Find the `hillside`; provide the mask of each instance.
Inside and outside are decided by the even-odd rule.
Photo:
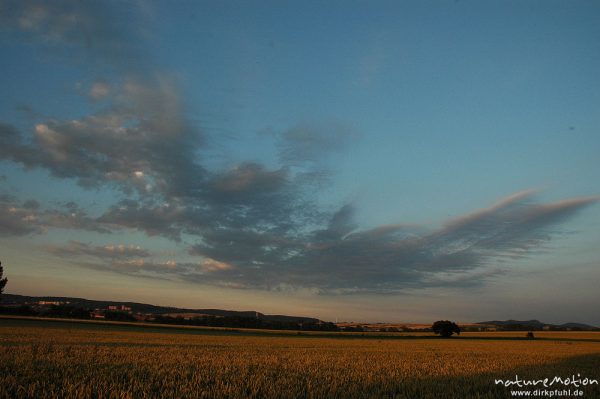
[[[509,330],[521,330],[525,329],[538,330],[546,329],[555,330],[553,329],[562,330],[568,329],[577,330],[595,330],[599,328],[587,324],[570,322],[558,325],[551,324],[542,322],[538,320],[528,320],[522,321],[509,319],[509,320],[500,321],[498,320],[479,322],[474,324],[489,326],[493,326]]]
[[[320,319],[300,316],[280,315],[268,315],[255,311],[239,311],[216,309],[196,309],[169,307],[133,302],[111,301],[93,300],[81,298],[65,297],[43,296],[26,296],[10,294],[3,294],[2,299],[2,304],[7,305],[28,305],[35,304],[41,301],[68,303],[69,306],[86,308],[91,309],[104,309],[112,305],[120,306],[123,305],[131,308],[132,312],[136,313],[157,315],[168,314],[172,316],[179,314],[193,314],[214,316],[221,317],[235,317],[256,318],[268,321],[275,322],[318,323]]]

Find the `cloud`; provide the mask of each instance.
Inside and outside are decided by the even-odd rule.
[[[104,99],[108,97],[111,93],[111,87],[107,82],[103,81],[98,81],[93,83],[90,89],[88,94],[91,99],[96,101]]]
[[[287,172],[283,169],[272,171],[268,171],[262,165],[251,162],[247,162],[236,166],[228,171],[214,176],[208,183],[209,192],[215,201],[222,202],[246,202],[259,200],[264,197],[280,191],[288,183]]]
[[[24,143],[20,133],[14,126],[0,122],[0,159],[21,163],[26,166],[31,165],[37,161],[35,159],[38,154],[34,148],[28,146]]]
[[[127,195],[137,194],[137,199],[128,198],[111,206],[98,218],[90,219],[81,212],[50,212],[5,205],[2,212],[3,234],[26,234],[43,231],[47,227],[82,228],[99,231],[133,229],[179,241],[184,233],[195,242],[188,253],[204,258],[196,268],[177,267],[178,272],[164,272],[162,268],[151,263],[137,269],[131,260],[112,264],[109,269],[138,275],[159,274],[164,278],[180,278],[203,283],[270,290],[294,287],[314,289],[330,294],[360,292],[384,293],[442,285],[464,286],[479,283],[500,273],[495,265],[501,259],[515,259],[527,255],[531,249],[540,247],[554,236],[553,230],[583,208],[596,202],[597,198],[576,198],[549,204],[535,204],[533,189],[515,194],[489,207],[452,220],[432,231],[401,224],[384,225],[370,230],[360,230],[353,220],[353,208],[347,205],[327,217],[305,198],[308,191],[297,182],[299,177],[286,168],[270,170],[257,163],[247,162],[221,172],[209,171],[197,162],[196,147],[181,128],[164,131],[149,119],[129,125],[120,119],[127,112],[118,107],[107,115],[96,115],[76,121],[52,121],[36,126],[37,141],[30,144],[19,142],[20,135],[13,127],[2,125],[4,146],[0,155],[29,167],[40,166],[57,176],[76,178],[83,187],[118,186]],[[142,115],[153,106],[134,101]],[[228,269],[217,265],[236,265]]]
[[[435,286],[465,286],[479,284],[507,271],[506,267],[498,267],[498,260],[507,257],[513,259],[526,256],[529,250],[539,247],[552,238],[554,229],[580,210],[599,201],[598,197],[578,198],[546,204],[538,204],[532,201],[534,190],[513,195],[486,209],[474,212],[453,220],[435,230],[424,232],[422,228],[399,224],[383,226],[368,230],[358,230],[352,222],[351,207],[345,206],[332,216],[327,229],[315,231],[307,235],[278,241],[268,237],[221,232],[222,236],[192,248],[192,253],[210,257],[218,261],[235,263],[244,273],[230,278],[242,286],[266,289],[276,289],[281,286],[318,289],[322,293],[345,293],[358,292],[385,293]]]
[[[36,220],[36,213],[31,211],[17,203],[14,198],[3,194],[0,198],[0,236],[19,236],[39,232],[41,228]]]
[[[16,197],[2,193],[0,196],[0,236],[20,236],[32,234],[41,234],[46,232],[51,228],[76,229],[98,232],[99,233],[108,233],[109,231],[98,223],[73,203],[68,204],[62,209],[51,209],[53,210],[42,209],[39,203],[35,200],[19,201]]]
[[[170,82],[159,79],[144,88],[137,82],[126,81],[112,99],[112,105],[108,110],[75,120],[49,120],[34,126],[32,140],[28,141],[12,126],[6,124],[0,125],[2,132],[0,158],[22,164],[27,168],[41,168],[60,178],[73,179],[84,188],[116,187],[120,189],[127,198],[109,207],[95,222],[101,228],[116,230],[124,228],[138,229],[152,236],[159,235],[179,241],[182,233],[197,235],[208,235],[217,230],[252,229],[265,233],[285,235],[315,221],[320,215],[317,209],[306,200],[306,176],[292,173],[285,167],[271,170],[256,162],[243,162],[224,171],[209,171],[200,164],[199,153],[202,147],[202,136],[185,122],[176,91]]]
[[[499,256],[518,256],[525,251],[550,239],[551,230],[548,229],[565,221],[581,209],[598,201],[597,197],[576,198],[548,204],[536,204],[525,201],[533,195],[534,191],[527,191],[513,195],[491,207],[462,217],[448,223],[439,231],[430,237],[430,242],[441,248],[464,248],[473,251],[492,251]]]
[[[313,166],[321,163],[327,158],[326,155],[341,151],[353,140],[357,139],[359,135],[355,128],[339,123],[330,122],[328,123],[303,123],[278,133],[270,133],[275,139],[281,162],[286,165],[297,166]]]
[[[0,24],[3,30],[19,32],[19,37],[56,50],[65,46],[69,47],[68,57],[74,59],[73,48],[81,49],[95,60],[126,63],[135,59],[132,55],[135,49],[130,38],[135,33],[130,27],[133,13],[128,13],[134,3],[128,7],[120,7],[120,14],[126,13],[127,18],[114,16],[105,4],[91,1],[59,0],[52,1],[28,0],[1,0],[0,5]]]
[[[325,242],[342,239],[358,227],[353,221],[354,208],[350,205],[344,205],[335,213],[333,215],[330,220],[326,229],[315,232],[315,238],[321,242]]]
[[[204,179],[204,171],[195,161],[195,151],[202,142],[201,134],[186,123],[173,82],[159,76],[155,81],[147,82],[147,87],[134,80],[126,80],[113,100],[111,108],[81,119],[67,120],[48,120],[33,127],[33,139],[28,143],[15,128],[6,124],[0,124],[1,139],[0,159],[9,159],[28,168],[40,167],[47,170],[56,177],[75,179],[81,187],[95,188],[108,184],[119,188],[126,193],[134,191],[142,195],[155,192],[166,195],[189,196],[200,189],[200,185]]]
[[[285,260],[286,254],[300,244],[300,243],[289,238],[283,237],[275,234],[255,231],[249,229],[245,230],[241,229],[215,229],[206,231],[202,235],[202,242],[191,247],[189,253],[192,255],[202,256],[210,259],[222,261],[227,264],[245,264],[251,267],[259,265],[270,265],[276,262]]]
[[[178,262],[174,260],[158,261],[153,260],[150,252],[138,246],[118,244],[94,245],[75,241],[71,241],[65,245],[51,246],[47,247],[47,251],[55,256],[65,259],[76,265],[91,269],[116,273],[129,276],[138,277],[191,281],[222,285],[228,284],[226,280],[222,280],[223,274],[231,273],[235,266],[208,258],[201,262],[196,263],[186,262]]]
[[[256,162],[242,162],[224,170],[209,171],[202,163],[201,154],[205,139],[203,134],[188,121],[177,84],[169,75],[143,63],[138,63],[139,68],[108,79],[94,80],[85,96],[95,100],[103,99],[103,108],[88,115],[72,119],[38,118],[31,130],[22,132],[7,123],[0,124],[0,159],[20,164],[26,169],[41,168],[57,178],[71,179],[85,189],[118,188],[126,198],[110,206],[94,221],[96,225],[113,230],[128,228],[141,230],[152,236],[161,235],[178,241],[184,233],[200,236],[218,229],[230,230],[251,228],[270,233],[286,234],[308,220],[314,220],[318,213],[305,199],[303,189],[312,179],[306,174],[291,173],[285,166],[271,170]],[[86,34],[101,45],[89,47],[92,52],[103,46],[109,48],[116,42],[123,42],[124,47],[135,47],[132,40],[131,27],[111,30],[110,9],[95,12],[96,4],[57,1],[51,4],[33,1],[8,2],[10,16],[7,28],[24,32],[38,42],[51,42],[56,44],[83,45],[79,38]],[[298,135],[288,135],[288,140],[299,142]],[[58,218],[55,223],[67,224]]]
[[[132,245],[126,246],[122,244],[116,245],[95,246],[77,241],[70,241],[66,246],[53,246],[49,248],[49,252],[57,256],[90,256],[105,259],[125,259],[128,261],[132,258],[148,257],[150,255],[148,251],[138,246],[134,246]]]
[[[134,200],[122,200],[117,204],[112,206],[103,214],[97,220],[98,222],[114,229],[125,228],[136,229],[144,232],[150,236],[155,236],[160,235],[178,241],[185,225],[192,221],[190,211],[187,207],[176,204],[165,203],[155,206],[145,206],[144,204]]]
[[[192,273],[199,274],[193,278],[197,278],[201,273],[195,272],[200,267],[196,264],[188,263],[178,263],[172,260],[161,262],[156,262],[142,258],[136,258],[132,259],[115,259],[104,261],[102,259],[90,260],[74,260],[72,263],[79,266],[95,270],[115,273],[128,276],[158,279],[177,280],[184,280]]]
[[[201,263],[201,269],[206,272],[212,272],[224,270],[229,270],[235,268],[232,265],[224,262],[220,262],[210,258],[208,259],[207,259]]]

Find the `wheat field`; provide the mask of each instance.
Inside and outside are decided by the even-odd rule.
[[[557,333],[531,341],[482,333],[472,337],[443,339],[420,336],[411,339],[404,336],[370,336],[267,334],[205,330],[144,328],[128,326],[1,319],[0,324],[0,398],[7,398],[267,398],[510,398],[510,389],[493,384],[495,378],[539,378],[577,375],[600,380],[600,333]],[[582,387],[586,398],[600,397],[598,385]]]

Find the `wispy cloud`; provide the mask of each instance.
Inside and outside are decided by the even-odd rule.
[[[539,247],[552,238],[555,229],[578,211],[598,201],[598,197],[578,198],[547,204],[538,204],[533,201],[534,191],[525,191],[511,196],[486,209],[473,212],[448,222],[441,227],[430,231],[403,224],[387,225],[368,230],[357,230],[352,221],[352,209],[346,206],[332,216],[327,228],[284,240],[262,235],[222,231],[220,237],[193,247],[190,253],[210,256],[221,261],[232,262],[246,272],[235,281],[243,286],[273,289],[281,285],[300,288],[315,288],[324,293],[349,292],[397,292],[406,289],[436,286],[463,286],[477,284],[505,272],[508,268],[498,266],[497,261],[505,256],[514,259],[528,255],[529,250]]]
[[[96,81],[90,86],[88,95],[93,101],[98,101],[109,97],[111,93],[112,89],[108,83],[104,81]]]
[[[337,122],[322,122],[318,123],[314,122],[304,122],[283,131],[270,133],[275,140],[276,145],[279,152],[280,160],[284,165],[309,167],[321,163],[328,158],[331,153],[340,152],[351,142],[359,137],[358,131],[353,127]]]
[[[74,48],[81,51],[77,54],[90,58],[95,62],[104,62],[125,64],[135,62],[135,58],[132,53],[136,52],[136,47],[132,45],[131,37],[136,33],[131,29],[129,18],[116,18],[104,4],[95,2],[67,0],[46,1],[36,0],[0,0],[0,21],[3,30],[10,30],[19,32],[21,39],[39,44],[47,49],[60,53],[66,46],[69,50],[65,57],[79,59],[73,52]],[[134,2],[129,7],[136,7]],[[123,6],[122,12],[128,8]]]
[[[150,251],[139,246],[118,244],[95,245],[78,241],[71,241],[64,245],[53,245],[46,248],[48,252],[58,257],[62,258],[75,265],[100,271],[111,272],[134,277],[152,278],[191,281],[222,285],[229,284],[227,278],[229,274],[235,267],[227,263],[208,258],[200,262],[178,262],[174,260],[156,261]]]
[[[138,246],[119,244],[116,245],[112,244],[97,246],[77,241],[70,241],[66,246],[52,246],[48,248],[48,251],[58,256],[90,256],[103,259],[124,259],[128,261],[131,258],[140,258],[147,257],[150,255],[148,251]]]

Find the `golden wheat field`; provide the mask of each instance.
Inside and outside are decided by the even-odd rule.
[[[514,379],[516,374],[523,379],[532,379],[575,376],[600,379],[600,333],[555,333],[532,341],[481,333],[476,336],[447,339],[399,336],[370,336],[267,334],[172,328],[168,329],[69,322],[16,320],[0,319],[0,398],[245,398],[509,398],[511,389],[493,383],[495,378]],[[600,397],[598,385],[581,386],[585,398]]]

